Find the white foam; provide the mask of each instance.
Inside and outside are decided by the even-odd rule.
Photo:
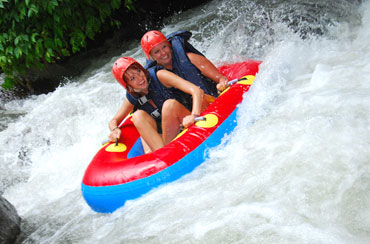
[[[136,200],[127,202],[126,206],[110,215],[103,215],[92,212],[83,200],[80,191],[80,184],[84,170],[108,133],[107,124],[122,102],[124,92],[110,75],[110,64],[85,75],[86,79],[66,85],[49,94],[7,104],[7,108],[25,112],[24,116],[8,126],[1,134],[1,158],[4,171],[20,181],[7,189],[4,196],[14,204],[23,218],[33,229],[25,243],[60,243],[64,242],[89,243],[228,243],[369,243],[370,165],[370,82],[369,20],[370,6],[368,1],[363,4],[363,25],[356,27],[343,23],[332,29],[330,35],[302,40],[283,26],[275,26],[282,36],[272,45],[261,37],[256,39],[264,48],[253,53],[264,61],[254,84],[239,107],[237,128],[222,146],[212,150],[210,159],[190,174],[173,183],[165,185]],[[228,31],[208,31],[211,27],[223,29],[217,21],[208,23],[207,29],[200,29],[198,13],[193,21],[199,27],[191,25],[197,38],[204,41],[207,55],[219,62],[249,57],[245,43],[250,43],[241,24],[234,28],[236,38],[231,41]],[[167,26],[164,32],[180,29],[188,20]],[[236,56],[237,50],[228,51],[226,43],[241,50],[246,56]],[[138,58],[144,58],[135,49],[128,52]],[[194,41],[196,46],[201,46],[201,42]],[[239,12],[233,12],[242,19]]]

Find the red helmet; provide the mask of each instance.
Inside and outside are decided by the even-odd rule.
[[[135,63],[137,64],[144,70],[140,63],[139,63],[134,59],[130,57],[121,57],[113,64],[112,71],[113,75],[118,82],[119,83],[126,89],[127,89],[127,85],[125,81],[123,80],[123,76],[126,71],[131,65]]]
[[[148,60],[149,58],[149,56],[150,52],[154,46],[163,42],[165,42],[169,43],[167,39],[161,32],[154,30],[152,31],[150,31],[144,34],[141,40],[141,46]]]

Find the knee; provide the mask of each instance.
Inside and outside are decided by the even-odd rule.
[[[176,100],[174,99],[169,99],[165,101],[162,107],[162,116],[166,116],[175,114],[178,110],[181,104]]]
[[[132,120],[135,125],[137,125],[146,120],[147,119],[147,115],[148,115],[145,111],[141,110],[138,110],[134,112],[132,116]]]

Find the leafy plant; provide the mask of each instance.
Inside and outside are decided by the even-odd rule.
[[[48,63],[54,63],[59,61],[66,57],[76,53],[86,46],[87,39],[94,39],[96,34],[100,32],[102,28],[119,27],[121,23],[111,17],[114,10],[121,8],[121,0],[32,0],[0,0],[0,71],[4,72],[5,78],[2,85],[4,89],[11,89],[16,83],[23,84],[18,75],[25,74],[28,69],[35,68],[41,69]],[[136,11],[131,0],[125,0],[124,3],[129,10]]]

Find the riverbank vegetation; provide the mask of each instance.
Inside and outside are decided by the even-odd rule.
[[[0,0],[0,72],[4,72],[5,76],[2,86],[5,89],[10,89],[16,84],[27,86],[20,77],[29,69],[42,69],[47,64],[59,62],[65,58],[75,54],[85,47],[88,40],[93,40],[98,33],[110,28],[120,28],[120,21],[113,17],[112,13],[121,7],[121,0],[87,0],[83,1],[75,0],[39,0],[35,1],[25,0]],[[124,0],[124,6],[131,11],[135,11],[132,0]]]

